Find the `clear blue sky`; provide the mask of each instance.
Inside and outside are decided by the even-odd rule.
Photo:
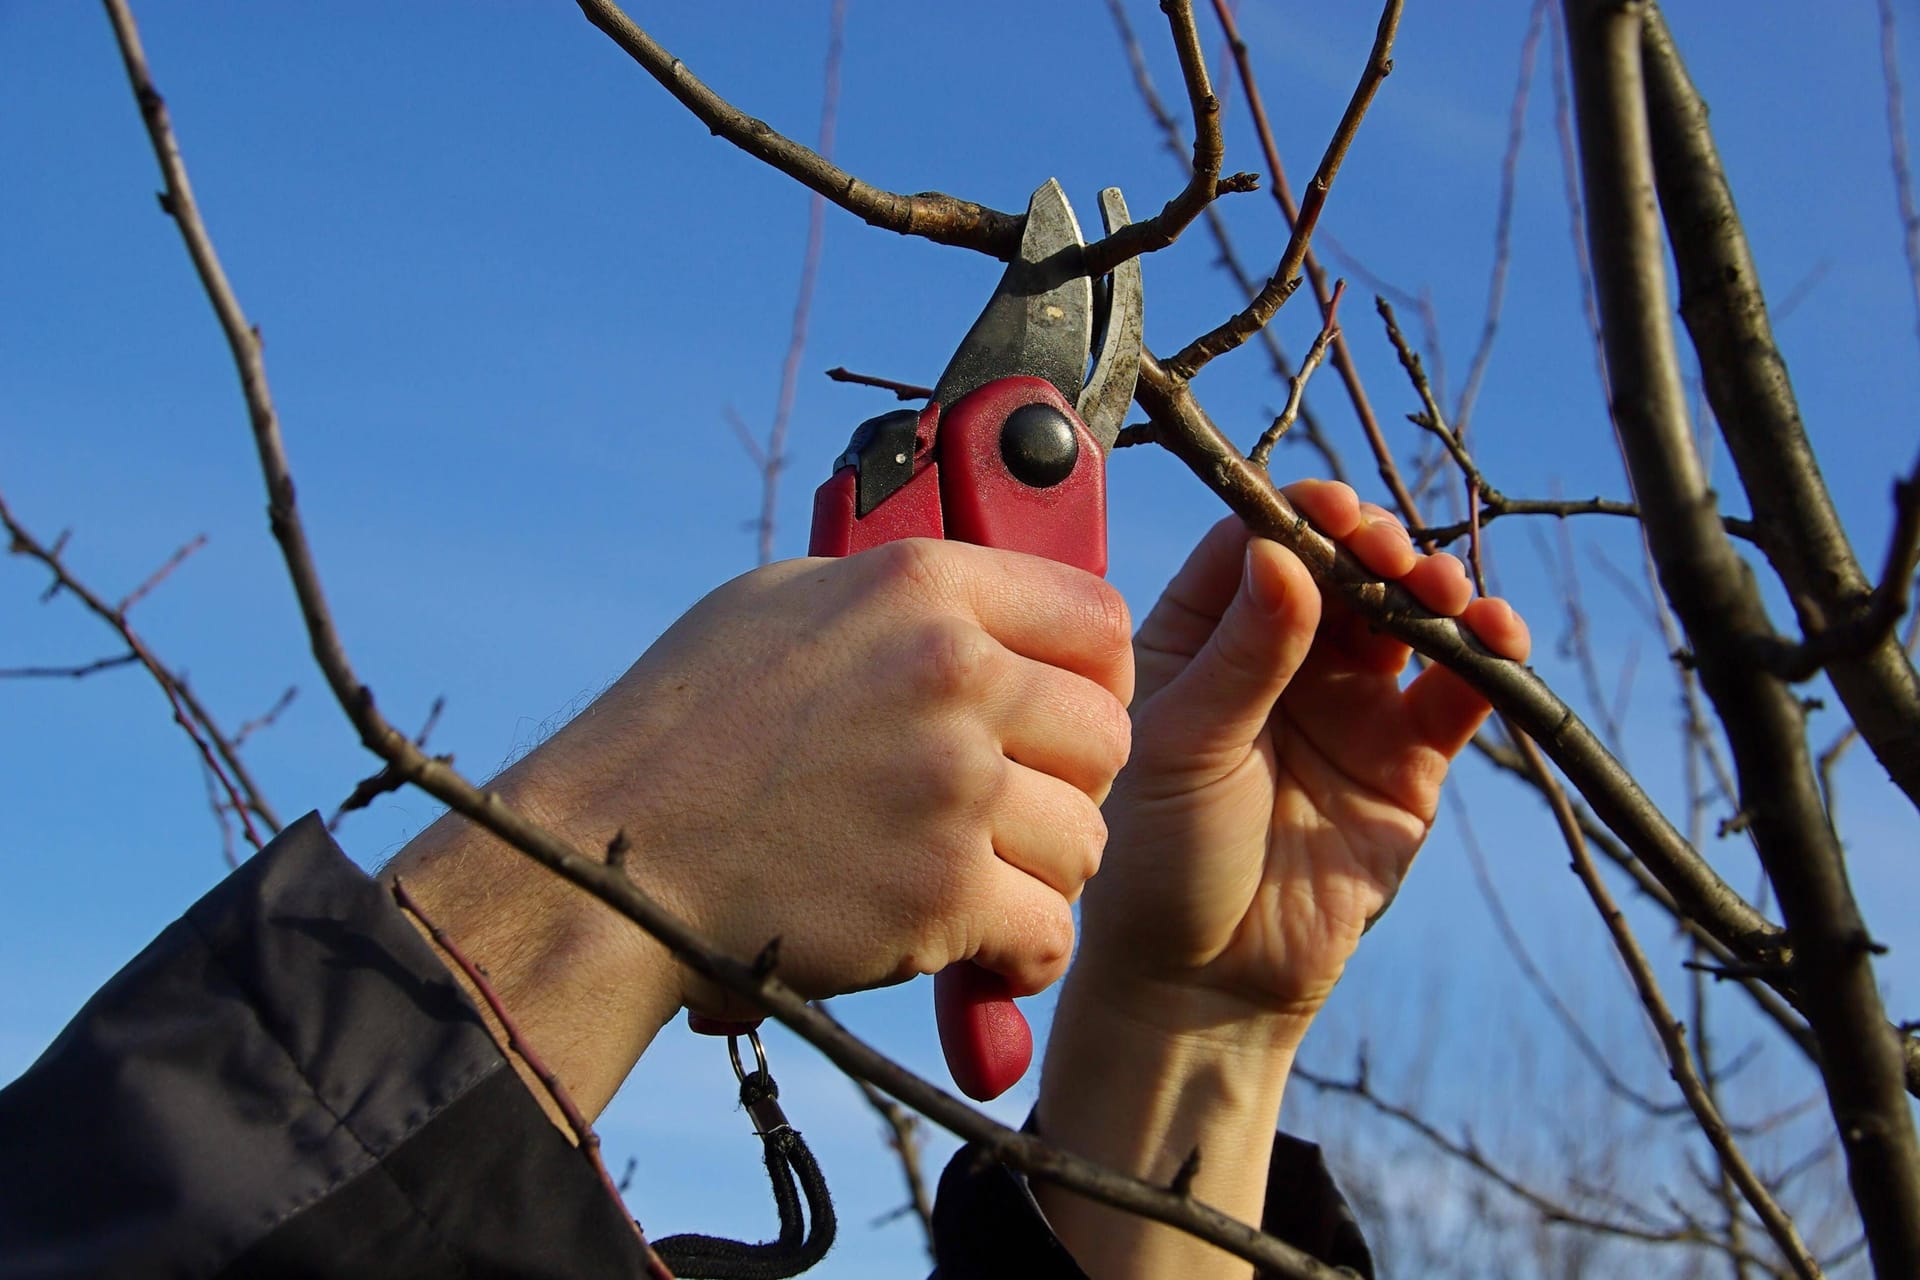
[[[807,193],[713,138],[565,3],[284,6],[170,1],[137,7],[204,208],[241,298],[262,330],[311,533],[350,650],[391,716],[406,725],[446,695],[435,745],[481,776],[606,682],[703,591],[751,565],[758,479],[724,423],[729,405],[760,426],[772,413],[805,234]],[[102,14],[91,5],[0,4],[0,491],[43,536],[72,526],[71,565],[111,596],[199,532],[210,545],[135,614],[143,633],[230,725],[300,685],[298,702],[247,751],[283,811],[330,810],[370,765],[317,680],[270,540],[234,374],[171,225],[154,209],[155,171]],[[1871,0],[1743,8],[1674,0],[1669,17],[1708,99],[1767,285],[1776,297],[1816,279],[1780,330],[1817,448],[1864,561],[1879,566],[1891,484],[1920,444],[1914,303],[1901,257]],[[222,873],[197,764],[154,689],[123,670],[85,681],[0,684],[1,971],[0,1079],[26,1066],[88,992]],[[855,4],[848,23],[839,161],[883,188],[946,190],[1010,210],[1054,174],[1084,210],[1109,182],[1149,212],[1176,188],[1101,4]],[[1324,225],[1381,276],[1432,296],[1456,380],[1481,324],[1501,156],[1526,4],[1410,4],[1395,66],[1334,193]],[[1519,172],[1511,297],[1474,427],[1487,474],[1511,495],[1624,493],[1579,309],[1543,62]],[[1441,1099],[1485,1088],[1492,1042],[1531,1016],[1445,819],[1401,903],[1368,943],[1309,1058],[1334,1066],[1363,1037],[1384,1060],[1417,1038]],[[831,364],[930,382],[998,276],[987,259],[877,231],[832,210],[779,525],[783,554],[802,550],[810,492],[855,423],[891,401],[819,376]],[[720,1048],[670,1030],[602,1124],[612,1160],[638,1158],[633,1205],[651,1230],[770,1231],[770,1206]],[[1635,1079],[1659,1081],[1600,935],[1533,800],[1467,770],[1477,829],[1524,933],[1600,1025],[1621,1028]],[[635,16],[718,90],[787,133],[811,140],[817,121],[828,4],[642,6]],[[1344,104],[1372,34],[1373,6],[1245,2],[1243,22],[1295,185],[1304,182]],[[868,1227],[899,1195],[859,1099],[803,1046],[772,1044],[791,1115],[816,1140],[845,1210],[834,1276],[899,1275],[916,1255],[910,1226]],[[1842,823],[1899,1017],[1920,1015],[1915,819],[1858,751],[1842,777]],[[1603,669],[1637,663],[1627,755],[1668,804],[1678,804],[1673,689],[1658,645],[1593,565],[1590,547],[1638,575],[1628,531],[1589,520],[1574,530]],[[1113,577],[1142,610],[1219,506],[1171,457],[1138,449],[1113,460]],[[0,559],[0,666],[81,661],[113,651],[109,635],[65,600],[39,606],[37,569]],[[1146,265],[1147,340],[1170,350],[1238,305],[1200,230]],[[1524,524],[1491,531],[1500,579],[1534,614],[1541,670],[1576,695],[1550,587]],[[916,987],[843,1001],[842,1016],[912,1064],[938,1071],[926,990]],[[1252,352],[1219,363],[1200,386],[1217,419],[1250,442],[1284,395]],[[1405,449],[1412,401],[1358,286],[1343,314],[1382,418]],[[372,866],[433,817],[430,801],[402,794],[348,820],[342,842]],[[1244,254],[1270,268],[1285,237],[1264,194],[1228,202]],[[1311,398],[1372,497],[1371,470],[1334,378],[1323,372]],[[1180,100],[1156,5],[1130,5],[1165,95]],[[1238,100],[1230,105],[1228,168],[1263,169]],[[1296,301],[1277,330],[1298,353],[1318,320]],[[1743,885],[1753,859],[1736,839],[1712,854]],[[1920,14],[1903,2],[1903,55],[1920,69]],[[1302,1089],[1288,1119],[1338,1143]],[[1017,1119],[1032,1096],[1025,1088],[995,1108]]]

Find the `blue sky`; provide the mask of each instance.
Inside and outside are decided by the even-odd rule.
[[[807,193],[713,138],[566,4],[273,6],[169,1],[137,9],[209,223],[266,349],[310,529],[349,649],[391,716],[404,725],[447,697],[435,744],[483,776],[612,678],[686,606],[753,562],[757,477],[725,425],[729,406],[757,425],[772,414],[806,229]],[[71,526],[71,565],[112,596],[199,532],[209,545],[135,613],[142,632],[230,725],[262,711],[291,683],[299,699],[247,752],[281,810],[330,809],[370,767],[313,671],[273,546],[230,363],[171,226],[153,207],[156,174],[102,14],[90,6],[0,3],[0,300],[0,493],[45,537]],[[1920,444],[1914,301],[1900,252],[1872,3],[1761,5],[1729,25],[1716,4],[1675,0],[1668,14],[1706,96],[1770,292],[1816,281],[1779,328],[1816,447],[1863,560],[1877,570],[1888,525],[1888,485]],[[197,764],[154,690],[123,670],[85,681],[0,684],[0,852],[10,873],[0,926],[0,1079],[27,1065],[86,994],[222,873]],[[848,25],[838,160],[866,180],[896,190],[942,189],[1010,210],[1053,174],[1086,213],[1098,186],[1120,183],[1138,215],[1176,189],[1101,4],[855,4]],[[1526,4],[1409,5],[1390,78],[1335,189],[1324,225],[1380,276],[1431,295],[1450,372],[1465,368],[1484,308],[1498,172]],[[1336,1066],[1356,1042],[1430,1059],[1436,1105],[1471,1112],[1496,1044],[1524,1035],[1550,1063],[1564,1058],[1491,929],[1446,816],[1406,894],[1363,951],[1307,1058]],[[1486,473],[1510,494],[1624,495],[1577,298],[1544,61],[1519,168],[1510,301],[1474,426]],[[987,259],[878,231],[831,209],[780,514],[781,553],[802,550],[810,492],[855,424],[892,401],[818,376],[832,364],[931,382],[999,274]],[[638,1158],[633,1203],[651,1230],[771,1228],[755,1156],[718,1047],[669,1031],[602,1124],[611,1156]],[[1469,766],[1462,782],[1507,904],[1570,998],[1620,1035],[1635,1079],[1661,1080],[1601,934],[1533,800]],[[737,106],[804,140],[817,125],[827,3],[664,6],[635,16]],[[1242,22],[1295,186],[1304,182],[1345,102],[1373,31],[1372,6],[1244,2]],[[810,1051],[776,1036],[772,1048],[792,1115],[817,1140],[846,1212],[831,1275],[898,1275],[916,1247],[908,1225],[866,1226],[899,1198],[861,1102]],[[1920,1013],[1915,816],[1858,751],[1841,775],[1841,820],[1898,1017]],[[1626,756],[1670,806],[1679,804],[1673,685],[1654,637],[1595,566],[1594,555],[1639,576],[1631,531],[1591,519],[1573,528],[1602,670],[1634,666]],[[1135,449],[1113,460],[1112,575],[1141,610],[1219,506],[1171,457]],[[108,635],[66,601],[38,605],[39,571],[0,559],[0,665],[77,662],[113,651]],[[1145,265],[1148,343],[1171,350],[1238,305],[1199,230]],[[1523,521],[1489,531],[1501,583],[1533,613],[1542,673],[1575,696],[1552,589]],[[842,1017],[914,1065],[938,1070],[926,991],[916,987],[843,1001]],[[1413,448],[1412,399],[1357,285],[1344,308],[1347,332],[1395,446]],[[1249,443],[1285,394],[1251,351],[1215,365],[1199,388],[1218,420]],[[347,820],[341,840],[368,866],[395,850],[437,810],[405,794]],[[1248,260],[1271,265],[1285,236],[1265,195],[1225,205]],[[1371,469],[1335,379],[1323,372],[1310,397],[1371,497]],[[1130,5],[1164,95],[1180,97],[1157,6]],[[1236,99],[1228,108],[1228,168],[1263,168]],[[1753,882],[1751,851],[1729,839],[1709,851],[1738,884]],[[1296,354],[1319,325],[1298,300],[1276,326]],[[1288,1120],[1339,1144],[1311,1095],[1297,1090]],[[1920,13],[1903,3],[1902,55],[1916,66]],[[1305,451],[1282,451],[1278,471],[1312,473]],[[1032,1093],[1019,1089],[996,1110],[1017,1119]]]

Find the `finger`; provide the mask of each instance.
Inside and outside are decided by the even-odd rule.
[[[1483,724],[1491,709],[1484,697],[1450,668],[1433,663],[1406,688],[1404,703],[1421,741],[1426,745],[1450,758],[1463,748]]]
[[[1316,479],[1304,479],[1285,486],[1282,492],[1289,502],[1319,530],[1333,538],[1344,538],[1358,527],[1362,518],[1362,505],[1351,487],[1341,482]]]
[[[1459,558],[1444,552],[1420,557],[1399,581],[1427,609],[1440,616],[1453,617],[1461,615],[1473,597],[1473,589],[1465,568]]]
[[[1461,614],[1462,622],[1493,652],[1515,661],[1524,662],[1530,656],[1531,642],[1530,631],[1525,621],[1506,600],[1498,597],[1486,597],[1472,601]]]
[[[1104,686],[1125,704],[1132,698],[1131,618],[1121,593],[1094,574],[1035,555],[970,545],[909,539],[861,554],[892,554],[897,563],[884,566],[895,573],[917,580],[965,607],[989,634],[1020,656],[1075,672]]]
[[[1397,580],[1409,572],[1420,559],[1403,524],[1384,509],[1370,503],[1361,503],[1361,520],[1355,530],[1339,539],[1370,572],[1386,580]]]
[[[1113,780],[1129,756],[1132,728],[1125,706],[1106,689],[1086,678],[1015,655],[1008,655],[1009,671],[997,683],[990,722],[998,733],[1002,752],[1013,762],[1058,780],[1097,802],[1103,800]]]
[[[1451,669],[1435,664],[1422,673],[1406,690],[1406,705],[1423,742],[1450,757],[1462,749],[1484,722],[1491,708],[1482,695]],[[1473,600],[1461,615],[1462,620],[1491,651],[1516,661],[1524,661],[1530,652],[1530,634],[1525,623],[1506,601],[1495,596]]]
[[[1238,590],[1249,532],[1237,515],[1221,519],[1200,540],[1141,625],[1135,644],[1143,651],[1189,659],[1202,648]],[[1138,695],[1144,698],[1150,692],[1142,686]]]
[[[1023,996],[1042,991],[1064,975],[1072,953],[1074,930],[1072,910],[1067,900],[1044,883],[1006,863],[996,863],[983,902],[971,921],[978,940],[960,958],[969,959],[1006,979],[1014,995]]]
[[[992,843],[997,859],[1050,888],[1068,902],[1076,901],[1088,880],[1098,871],[1107,836],[1107,828],[1097,804],[1081,791],[1052,776],[1012,764],[992,819]]]
[[[1272,541],[1257,538],[1248,543],[1239,587],[1201,651],[1167,686],[1167,695],[1143,715],[1142,744],[1150,739],[1157,754],[1198,764],[1240,760],[1265,725],[1275,703],[1307,655],[1320,619],[1320,593],[1299,558]]]

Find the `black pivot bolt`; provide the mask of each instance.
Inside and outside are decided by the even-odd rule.
[[[1062,411],[1048,404],[1035,403],[1020,407],[1010,414],[1003,425],[1000,440],[1001,456],[1012,475],[1033,488],[1048,488],[1061,483],[1072,473],[1078,458],[1079,446],[1073,423]]]

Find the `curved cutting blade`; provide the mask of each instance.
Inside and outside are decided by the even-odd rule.
[[[1105,452],[1110,453],[1130,407],[1138,375],[1143,326],[1141,271],[1139,258],[1131,258],[1115,267],[1103,290],[1106,296],[1099,350],[1085,388],[1075,404],[1080,417]],[[1131,222],[1126,205],[1117,186],[1103,189],[1099,195],[1103,223],[1109,236]]]
[[[984,384],[1008,376],[1036,376],[1050,381],[1069,403],[1077,402],[1084,383],[1094,327],[1093,285],[1083,273],[1084,241],[1070,205],[1058,181],[1050,178],[1031,198],[1019,254],[1010,262],[1001,282],[936,383],[933,399],[944,407]]]

